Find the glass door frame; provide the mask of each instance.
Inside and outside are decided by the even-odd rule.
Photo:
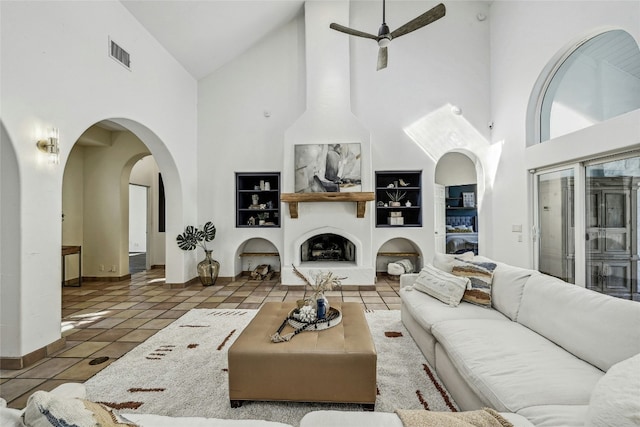
[[[532,194],[533,198],[533,216],[532,238],[533,246],[533,261],[534,269],[539,270],[540,254],[540,246],[539,187],[539,179],[541,175],[563,171],[573,171],[574,183],[573,195],[574,197],[574,211],[573,215],[574,231],[574,242],[575,284],[582,287],[586,286],[585,227],[585,169],[582,163],[571,163],[558,166],[532,171],[533,177],[533,190]]]

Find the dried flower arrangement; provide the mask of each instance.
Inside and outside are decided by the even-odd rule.
[[[304,281],[314,292],[314,299],[328,291],[330,291],[337,287],[341,287],[342,281],[347,277],[338,277],[332,272],[320,272],[315,275],[313,283],[303,274],[293,266],[294,273]]]

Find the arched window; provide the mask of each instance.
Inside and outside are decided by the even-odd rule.
[[[539,138],[537,142],[543,142],[590,126],[636,109],[640,108],[640,50],[634,38],[623,30],[612,30],[600,34],[583,42],[565,57],[552,72],[547,75],[552,75],[543,89],[543,95],[539,110]]]

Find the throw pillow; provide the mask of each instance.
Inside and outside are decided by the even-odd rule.
[[[449,273],[444,272],[431,265],[426,265],[420,272],[413,285],[413,288],[441,301],[453,307],[458,306],[469,283],[469,279],[455,276]]]
[[[120,416],[113,409],[101,404],[82,399],[63,397],[44,391],[36,391],[28,400],[23,417],[25,424],[30,427],[74,426],[79,427],[136,427],[137,425],[129,422]]]
[[[451,274],[461,277],[469,278],[470,286],[464,293],[462,300],[474,304],[491,309],[491,289],[493,277],[493,273],[497,264],[490,262],[480,262],[466,261],[459,259],[455,259]]]
[[[473,252],[469,251],[462,254],[452,254],[436,253],[433,258],[432,265],[437,268],[451,274],[455,258],[469,261],[473,260],[474,256]]]
[[[612,366],[598,382],[592,391],[588,408],[585,425],[587,427],[611,426],[622,427],[640,426],[640,354],[620,362]]]

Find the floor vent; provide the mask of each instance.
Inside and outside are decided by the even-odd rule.
[[[125,67],[130,70],[131,69],[130,64],[130,54],[119,45],[115,42],[109,38],[109,43],[110,47],[109,48],[110,56],[115,60]]]

